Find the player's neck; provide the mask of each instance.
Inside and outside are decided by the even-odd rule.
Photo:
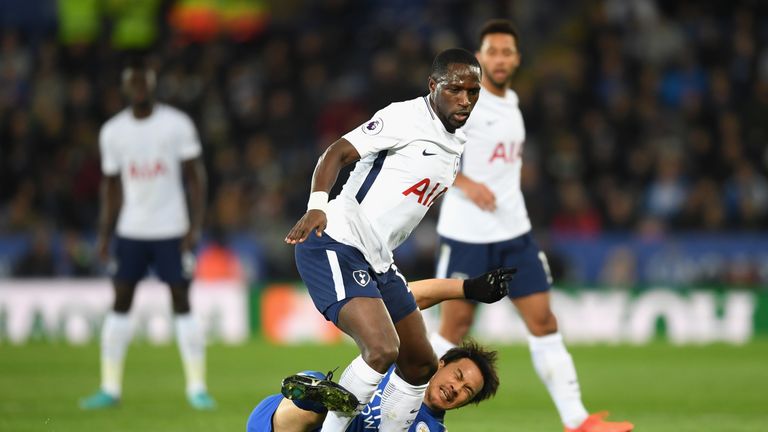
[[[451,126],[449,122],[442,116],[434,103],[431,97],[427,97],[431,109],[434,114],[441,122],[446,130],[450,133],[455,133],[456,129],[455,127]]]
[[[506,93],[508,86],[506,82],[503,86],[498,86],[485,77],[483,77],[481,84],[483,88],[492,94],[499,97],[504,97]]]
[[[138,104],[132,105],[132,110],[133,116],[137,119],[144,119],[150,116],[153,113],[154,103],[150,103],[144,104]]]
[[[428,409],[430,413],[434,414],[438,414],[444,412],[442,409],[436,407],[429,402],[425,396],[422,403]]]

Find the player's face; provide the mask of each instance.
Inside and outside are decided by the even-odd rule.
[[[430,77],[429,82],[430,96],[436,109],[436,113],[448,131],[453,132],[465,124],[479,97],[481,73],[479,68],[470,65],[453,63],[449,65],[446,75],[436,80]]]
[[[146,69],[127,69],[123,74],[123,89],[130,101],[131,105],[138,106],[146,106],[150,104],[152,100],[152,94],[155,84],[155,76],[153,71]]]
[[[466,404],[482,389],[484,382],[481,371],[473,361],[467,358],[463,358],[446,364],[441,360],[439,369],[431,379],[425,395],[425,401],[432,409],[445,410],[458,408]]]
[[[520,63],[520,58],[515,37],[509,34],[503,33],[492,33],[484,36],[480,49],[477,53],[477,57],[483,69],[483,74],[487,82],[498,88],[503,88],[507,87],[515,71]]]

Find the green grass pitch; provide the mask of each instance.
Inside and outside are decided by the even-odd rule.
[[[96,345],[77,347],[39,342],[24,346],[0,345],[0,431],[18,432],[29,431],[142,431],[242,431],[250,410],[265,396],[278,391],[281,378],[303,369],[328,369],[338,366],[343,368],[357,351],[351,345],[289,347],[275,346],[256,340],[242,347],[209,347],[209,387],[221,406],[214,412],[194,412],[184,400],[182,370],[175,346],[156,347],[140,343],[132,345],[128,355],[122,407],[102,412],[82,412],[77,407],[77,400],[96,389],[98,381],[98,349]],[[572,347],[586,405],[591,410],[611,410],[612,418],[633,420],[637,431],[660,432],[740,432],[768,430],[768,340],[762,339],[743,347],[720,345],[682,348],[660,343],[642,347],[617,346]],[[500,349],[501,388],[496,398],[477,407],[468,407],[448,414],[446,423],[451,432],[474,431],[562,431],[556,413],[532,368],[526,346],[513,346]]]

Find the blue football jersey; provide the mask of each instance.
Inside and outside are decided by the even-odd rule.
[[[366,406],[362,412],[356,417],[347,429],[347,432],[365,432],[378,431],[380,426],[381,418],[381,396],[394,370],[394,365],[387,373],[376,390],[372,399]],[[445,411],[433,411],[424,404],[422,404],[414,422],[408,430],[410,432],[442,432],[446,431],[444,424]]]

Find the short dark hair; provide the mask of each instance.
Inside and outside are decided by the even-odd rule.
[[[506,19],[493,19],[486,22],[480,29],[478,37],[478,48],[482,46],[483,41],[486,35],[499,33],[512,35],[519,50],[519,35],[517,29],[511,21]]]
[[[475,56],[470,52],[464,49],[458,48],[450,48],[439,53],[435,58],[433,62],[430,76],[434,79],[438,80],[447,74],[449,64],[463,64],[476,67],[480,70],[480,65]]]
[[[488,350],[473,340],[467,340],[460,346],[451,349],[444,354],[440,360],[447,364],[457,361],[463,358],[467,358],[475,363],[481,371],[484,383],[482,389],[468,402],[477,404],[495,395],[500,383],[496,368],[497,355],[497,351]]]

